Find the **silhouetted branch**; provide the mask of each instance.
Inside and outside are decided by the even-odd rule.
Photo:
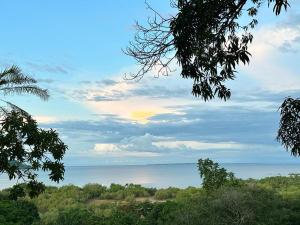
[[[157,75],[167,75],[173,70],[170,66],[171,62],[175,59],[175,55],[170,57],[168,56],[175,50],[173,37],[170,28],[170,23],[173,18],[165,18],[155,10],[146,2],[147,8],[153,12],[154,16],[153,18],[148,17],[147,25],[149,26],[144,26],[136,22],[135,29],[136,27],[137,32],[135,35],[134,39],[125,50],[124,53],[134,58],[141,67],[139,71],[134,74],[130,74],[130,79],[141,79],[145,74],[158,67]]]
[[[221,1],[217,0],[206,1],[192,0],[172,0],[170,5],[179,11],[175,16],[165,17],[154,9],[146,2],[146,6],[152,12],[154,16],[148,19],[146,26],[136,23],[136,28],[137,32],[134,39],[124,51],[127,55],[132,56],[140,67],[137,73],[130,73],[130,79],[140,79],[147,73],[151,71],[156,72],[157,76],[164,75],[168,75],[172,70],[171,66],[172,62],[176,62],[181,68],[181,77],[188,78],[194,81],[192,92],[194,96],[203,98],[206,101],[216,97],[226,100],[230,98],[231,94],[230,89],[226,87],[225,82],[235,78],[237,64],[249,64],[251,55],[248,51],[248,46],[252,41],[253,37],[249,30],[255,27],[258,22],[255,18],[258,9],[265,0],[225,0]],[[286,9],[289,5],[287,0],[267,0],[268,4],[274,3],[273,10],[277,16],[281,11],[282,6]],[[245,13],[251,21],[244,25],[239,18]]]
[[[294,99],[290,97],[287,97],[283,103],[280,108],[281,119],[280,120],[280,126],[278,131],[277,140],[285,147],[287,151],[290,151],[293,156],[300,156],[300,99]]]

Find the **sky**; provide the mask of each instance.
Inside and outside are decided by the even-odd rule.
[[[259,16],[259,24],[253,33],[254,40],[250,48],[252,55],[250,66],[239,66],[236,79],[227,83],[232,91],[232,98],[226,102],[217,99],[209,102],[205,102],[191,95],[192,82],[180,78],[180,68],[174,64],[175,71],[168,76],[156,78],[154,71],[139,81],[129,81],[124,79],[124,74],[137,71],[138,67],[133,59],[125,55],[122,51],[133,37],[135,31],[133,26],[136,20],[144,23],[151,14],[143,0],[88,1],[54,0],[50,1],[28,0],[1,0],[0,24],[2,31],[0,38],[0,68],[3,69],[13,64],[22,68],[23,72],[37,78],[40,86],[49,90],[51,97],[46,103],[33,96],[4,96],[9,100],[17,104],[32,114],[44,129],[54,128],[58,131],[61,138],[69,147],[64,159],[65,165],[110,165],[184,163],[194,163],[200,158],[209,158],[224,163],[299,163],[300,158],[294,158],[275,140],[279,122],[278,108],[286,96],[300,97],[300,76],[299,71],[300,51],[300,1],[290,0],[291,8],[280,16],[274,16],[270,8],[262,7]],[[174,13],[167,0],[148,0],[152,6],[166,16]]]

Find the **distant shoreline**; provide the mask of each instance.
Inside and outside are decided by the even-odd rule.
[[[83,186],[89,183],[97,183],[108,186],[112,183],[124,185],[130,183],[139,184],[145,187],[166,188],[171,186],[172,187],[185,188],[189,186],[197,186],[201,183],[201,179],[199,173],[196,163],[174,163],[172,164],[161,164],[139,165],[112,165],[78,166],[66,166],[64,180],[57,185],[50,182],[47,174],[43,172],[39,173],[39,180],[48,185],[62,186],[64,185],[73,184],[77,186]],[[228,171],[233,172],[238,178],[245,179],[251,178],[256,179],[260,179],[265,177],[278,176],[286,176],[290,174],[296,174],[300,173],[300,164],[290,163],[281,164],[269,163],[224,163],[220,165]],[[15,182],[10,181],[4,175],[0,175],[0,189],[11,186]]]
[[[116,164],[98,165],[65,165],[65,167],[105,167],[116,167],[139,166],[157,166],[176,165],[197,165],[197,163],[155,163],[151,164]],[[261,162],[257,163],[251,162],[246,162],[228,163],[220,163],[220,165],[300,165],[300,161],[299,159],[299,163],[292,162],[286,163],[263,163]]]

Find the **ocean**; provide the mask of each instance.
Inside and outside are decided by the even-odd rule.
[[[42,173],[41,172],[39,180],[44,182],[47,185],[56,186],[60,186],[69,184],[73,184],[78,186],[82,186],[89,183],[99,183],[107,186],[113,183],[121,184],[123,185],[129,183],[140,184],[146,187],[166,188],[171,186],[174,187],[184,188],[190,186],[196,187],[201,185],[201,181],[196,164],[162,164],[160,165],[143,165],[121,166],[70,166],[66,167],[65,175],[65,179],[58,184],[49,181],[46,174]],[[242,164],[221,164],[221,166],[234,173],[236,177],[245,179],[250,178],[257,179],[272,176],[276,176],[280,175],[285,176],[294,173],[300,173],[300,164]],[[0,189],[6,188],[12,186],[15,182],[8,179],[6,175],[2,174],[0,177]]]

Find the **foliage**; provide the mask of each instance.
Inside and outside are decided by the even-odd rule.
[[[33,225],[75,225],[79,224],[86,225],[159,225],[220,225],[228,224],[251,225],[255,224],[274,225],[299,225],[300,213],[300,176],[295,174],[288,177],[271,177],[258,180],[251,179],[243,181],[244,185],[240,186],[223,186],[208,192],[201,188],[190,187],[185,189],[170,188],[166,189],[159,189],[156,193],[163,193],[167,190],[173,197],[166,200],[154,200],[153,196],[147,197],[141,202],[136,197],[136,201],[116,200],[104,200],[105,193],[125,193],[129,186],[143,190],[149,190],[139,185],[112,185],[112,188],[94,184],[90,184],[81,188],[73,185],[64,186],[59,188],[53,187],[47,187],[45,191],[35,199],[27,199],[31,202],[0,200],[0,224],[11,225],[28,225],[23,221],[35,221]],[[40,216],[40,221],[37,216],[36,209],[34,210],[33,204],[37,206]],[[3,197],[7,196],[7,190],[0,192]],[[98,193],[92,199],[90,193]]]
[[[64,170],[64,166],[61,161],[65,152],[67,147],[59,138],[57,132],[51,129],[49,130],[45,130],[38,128],[36,121],[29,115],[16,111],[10,111],[3,115],[0,125],[0,173],[4,173],[8,174],[9,179],[17,179],[27,183],[26,186],[29,192],[29,196],[32,197],[37,195],[43,191],[43,184],[37,181],[38,174],[37,173],[39,169],[49,172],[49,178],[53,181],[58,182],[63,179]],[[17,193],[24,195],[22,192],[22,186],[17,186],[12,189],[13,193],[12,195],[15,200]]]
[[[161,189],[156,192],[155,195],[155,199],[159,200],[163,200],[172,199],[176,197],[176,195],[180,190],[181,189],[175,188],[170,187],[166,189]]]
[[[285,198],[292,198],[297,199],[300,195],[300,188],[299,190],[300,184],[300,175],[298,174],[291,174],[290,176],[286,177],[280,176],[264,178],[258,181],[249,181],[250,183],[254,183],[259,186],[265,189],[272,190],[274,190]]]
[[[37,197],[32,200],[38,208],[40,212],[44,213],[52,211],[50,212],[52,213],[53,211],[62,210],[63,208],[70,207],[74,207],[80,205],[84,202],[85,199],[83,197],[88,195],[83,194],[81,188],[77,187],[73,185],[68,185],[60,188],[52,187],[47,187],[44,192]]]
[[[26,195],[25,189],[25,185],[23,184],[19,184],[15,185],[10,189],[8,198],[11,200],[17,200],[19,198],[25,197]]]
[[[214,163],[212,160],[208,159],[200,159],[198,162],[198,169],[200,173],[200,175],[202,179],[203,180],[202,185],[205,190],[210,191],[215,190],[225,185],[230,186],[235,186],[239,185],[239,179],[235,178],[233,173],[225,171],[227,170],[225,169],[220,167],[218,163]]]
[[[173,188],[161,189],[145,188],[140,185],[128,184],[124,185],[112,184],[108,187],[97,184],[88,184],[82,187],[71,185],[60,187],[47,187],[45,191],[36,198],[27,200],[31,202],[4,200],[9,198],[7,190],[0,191],[0,215],[5,214],[5,216],[0,217],[0,221],[7,225],[82,225],[171,225],[175,224],[180,225],[251,225],[255,224],[274,225],[294,225],[299,224],[300,214],[300,175],[292,174],[287,177],[271,177],[258,180],[251,179],[242,181],[235,178],[233,174],[229,173],[211,160],[199,160],[199,167],[204,179],[203,187],[199,188],[191,187],[184,189]],[[10,211],[6,215],[5,210]],[[26,216],[20,217],[26,212]],[[17,213],[19,217],[14,218]],[[40,215],[39,220],[37,209]]]
[[[49,212],[53,212],[57,210],[61,210],[67,207],[74,207],[79,205],[83,205],[87,203],[91,205],[97,205],[97,200],[101,202],[105,202],[120,201],[122,200],[127,201],[135,200],[135,198],[147,198],[155,195],[153,188],[146,188],[139,185],[129,184],[124,186],[120,185],[112,184],[109,188],[98,184],[88,184],[81,188],[71,185],[64,186],[59,188],[53,187],[47,187],[43,193],[36,198],[32,200],[36,205],[40,212],[44,213]]]
[[[127,184],[124,186],[116,184],[111,184],[109,189],[107,189],[107,192],[104,192],[101,197],[103,199],[109,199],[120,200],[133,197],[135,198],[140,197],[148,197],[154,194],[153,189],[148,189],[141,186],[142,185]]]
[[[17,201],[1,200],[0,203],[0,224],[3,225],[31,225],[34,221],[38,221],[39,217],[37,209],[34,204],[24,201]]]
[[[46,89],[42,89],[36,85],[37,81],[33,78],[29,76],[24,74],[19,67],[18,67],[14,65],[8,68],[7,68],[0,72],[0,91],[3,95],[18,94],[32,94],[37,96],[46,101],[49,97],[48,91]],[[10,102],[9,102],[2,99],[0,100],[5,103],[11,108],[15,110],[25,112],[17,106]],[[5,113],[7,112],[7,108],[3,107],[0,107],[1,111]]]
[[[16,179],[27,183],[26,188],[30,197],[36,196],[43,191],[44,187],[42,183],[37,181],[37,171],[40,169],[49,172],[49,178],[53,181],[58,182],[63,179],[64,167],[61,161],[66,150],[67,146],[60,140],[56,131],[52,130],[45,130],[38,128],[35,120],[24,110],[12,103],[2,99],[0,99],[7,106],[0,106],[0,173],[6,173],[10,179]],[[49,97],[48,91],[36,85],[37,81],[33,78],[25,74],[16,66],[12,66],[0,72],[0,91],[4,96],[12,94],[31,94],[37,96],[46,101]],[[19,197],[25,197],[25,185],[17,185],[11,189],[10,198],[15,200]]]
[[[85,195],[85,199],[91,199],[100,198],[100,197],[107,189],[106,187],[98,184],[89,184],[85,185],[82,189],[82,190]]]
[[[205,194],[204,188],[203,190],[201,187],[201,189],[194,187],[189,187],[185,189],[180,189],[176,194],[176,200],[180,202],[190,201],[188,200],[194,198],[198,196],[198,197],[204,194]]]
[[[290,98],[286,98],[280,108],[281,113],[280,128],[278,132],[277,140],[281,142],[284,147],[288,150],[292,152],[290,153],[295,156],[300,156],[300,99],[295,99],[288,97]]]
[[[79,207],[70,207],[72,208],[67,208],[62,210],[58,212],[57,216],[51,221],[43,221],[39,224],[41,225],[96,225],[101,224],[98,217],[96,216],[90,211],[85,208]]]
[[[212,194],[204,194],[190,198],[188,201],[181,202],[181,205],[173,212],[174,216],[174,220],[165,224],[172,224],[175,220],[177,225],[186,225],[190,224],[194,225],[201,224],[241,224],[245,225],[260,224],[282,224],[281,215],[281,211],[283,207],[281,198],[277,196],[273,193],[256,187],[229,187],[225,188],[222,188],[216,191]]]
[[[253,37],[250,31],[259,22],[255,18],[259,8],[265,0],[210,0],[206,1],[202,0],[173,0],[171,6],[177,10],[176,15],[165,17],[147,4],[148,8],[154,13],[154,17],[148,20],[148,26],[136,24],[137,32],[134,40],[124,52],[132,57],[141,65],[141,69],[137,73],[132,75],[135,78],[139,78],[157,67],[158,75],[166,75],[172,70],[171,65],[173,60],[181,66],[181,77],[188,78],[194,81],[192,92],[196,97],[202,97],[205,101],[217,97],[225,100],[229,99],[231,94],[230,89],[225,86],[225,81],[235,79],[236,69],[237,65],[241,63],[245,64],[249,63],[251,54],[248,51],[248,46],[252,41]],[[283,8],[286,10],[289,5],[288,0],[267,0],[268,5],[274,5],[273,10],[276,15],[280,14]],[[249,21],[244,24],[240,21],[247,21],[247,17]]]
[[[132,78],[137,78],[141,79],[145,74],[151,71],[158,71],[158,75],[168,75],[172,70],[172,63],[177,63],[181,68],[181,77],[193,80],[192,94],[207,101],[216,97],[225,100],[225,101],[231,97],[231,91],[226,85],[226,81],[235,79],[238,64],[249,64],[251,54],[247,49],[253,39],[251,31],[258,23],[256,16],[262,4],[267,2],[268,6],[273,6],[273,12],[277,15],[290,6],[288,0],[175,0],[171,1],[171,6],[178,12],[172,16],[166,17],[155,10],[147,3],[148,8],[154,13],[154,17],[149,19],[147,27],[136,23],[137,32],[134,39],[126,50],[125,53],[135,59],[141,68],[136,74],[131,74]],[[281,119],[277,139],[294,156],[299,156],[300,152],[299,131],[300,130],[299,117],[300,108],[298,99],[287,98],[281,106]]]

